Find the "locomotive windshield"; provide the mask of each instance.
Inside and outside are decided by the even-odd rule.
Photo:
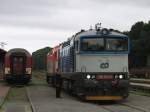
[[[103,51],[104,49],[104,38],[85,38],[87,39],[83,39],[82,44],[82,51]]]
[[[109,51],[127,51],[128,49],[128,40],[123,38],[124,39],[120,38],[107,38],[106,41],[106,50]]]
[[[90,37],[92,38],[86,38],[82,39],[81,46],[81,50],[84,51],[97,51],[95,52],[106,51],[106,52],[109,51],[107,52],[111,51],[115,52],[124,51],[128,51],[128,39],[126,38],[118,38],[120,37],[114,38],[107,38],[109,37],[102,38],[98,37],[100,38],[96,38],[92,37],[94,38]]]

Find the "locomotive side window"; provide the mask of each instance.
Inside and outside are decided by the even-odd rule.
[[[81,48],[83,52],[84,51],[103,51],[104,49],[104,38],[87,38],[83,39]]]
[[[128,40],[127,39],[123,39],[119,38],[120,39],[113,38],[110,38],[106,39],[106,50],[111,51],[127,51],[128,49]]]
[[[79,41],[75,41],[75,48],[77,52],[79,49]]]

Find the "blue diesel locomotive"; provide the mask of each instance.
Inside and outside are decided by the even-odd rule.
[[[109,29],[99,27],[98,23],[95,28],[96,29],[91,29],[86,31],[82,30],[70,38],[65,42],[56,47],[48,54],[47,61],[47,82],[51,84],[55,85],[55,78],[56,74],[60,74],[63,79],[63,89],[74,94],[83,99],[88,100],[119,100],[127,98],[129,94],[129,89],[128,66],[128,60],[129,48],[130,48],[129,44],[129,40],[128,36],[124,35],[113,30],[107,30]]]

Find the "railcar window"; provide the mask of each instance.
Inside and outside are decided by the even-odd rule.
[[[81,44],[82,48],[81,46],[82,51],[103,51],[104,49],[104,39],[102,38],[94,38],[96,39],[90,38],[86,38],[85,40],[84,38]]]
[[[127,51],[128,49],[128,40],[126,39],[117,39],[113,38],[110,38],[106,39],[106,50],[113,51]]]

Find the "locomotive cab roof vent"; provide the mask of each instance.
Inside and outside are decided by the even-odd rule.
[[[95,26],[95,30],[97,31],[97,35],[98,34],[106,35],[110,33],[110,31],[106,28],[101,29],[101,23],[97,23]]]
[[[101,34],[104,35],[108,35],[110,32],[107,28],[104,28],[101,30]]]
[[[101,23],[97,23],[96,25],[95,23],[95,28],[98,33],[101,29]]]

